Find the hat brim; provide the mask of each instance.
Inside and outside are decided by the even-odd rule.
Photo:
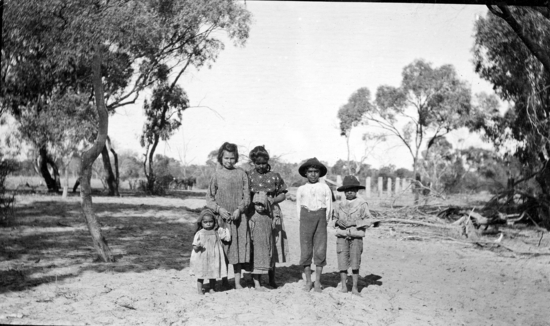
[[[357,185],[349,185],[345,186],[342,186],[338,188],[337,189],[338,192],[342,192],[347,190],[354,189],[360,190],[361,189],[366,189],[366,187],[365,186]]]
[[[326,167],[322,164],[318,163],[320,164],[307,164],[302,165],[299,169],[299,174],[304,177],[307,177],[307,173],[306,175],[307,169],[311,166],[318,166],[320,170],[320,177],[322,177],[326,175],[328,171]]]

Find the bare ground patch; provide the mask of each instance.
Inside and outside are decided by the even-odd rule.
[[[335,237],[329,232],[328,262],[323,275],[324,291],[320,294],[302,292],[301,267],[296,265],[299,257],[298,224],[293,201],[283,202],[292,260],[277,267],[278,289],[260,294],[251,289],[225,291],[202,297],[195,294],[195,281],[188,276],[188,262],[196,212],[184,208],[200,209],[204,203],[200,197],[182,198],[177,194],[169,198],[128,196],[120,198],[94,197],[94,205],[105,236],[118,259],[115,263],[93,263],[94,254],[77,197],[71,197],[65,202],[54,196],[22,196],[17,207],[18,218],[11,227],[0,228],[0,323],[16,324],[163,325],[297,325],[324,324],[369,325],[550,325],[550,312],[545,308],[550,292],[550,239],[543,238],[540,245],[537,233],[530,230],[512,229],[506,231],[500,247],[489,245],[498,235],[484,237],[485,248],[463,241],[457,241],[443,231],[420,226],[384,224],[370,231],[365,242],[359,287],[363,297],[338,292],[339,275],[336,264]]]

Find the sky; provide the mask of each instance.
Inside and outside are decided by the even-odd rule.
[[[483,91],[492,94],[492,86],[475,74],[472,61],[473,29],[476,18],[487,11],[485,6],[463,5],[408,4],[247,1],[246,6],[253,16],[249,38],[244,47],[236,47],[229,41],[211,68],[189,69],[179,83],[187,93],[192,107],[183,112],[182,127],[169,141],[160,145],[156,152],[173,157],[187,164],[204,164],[210,152],[219,148],[224,141],[239,144],[241,153],[246,153],[258,145],[264,145],[271,155],[293,164],[314,156],[332,166],[338,159],[347,159],[346,141],[339,133],[338,110],[358,88],[367,87],[373,96],[380,85],[399,86],[403,67],[422,57],[436,67],[452,63],[461,79],[469,83],[474,94]],[[143,154],[139,141],[144,119],[142,102],[135,105],[121,108],[110,118],[109,133],[119,150],[129,149]],[[392,164],[398,167],[412,168],[412,158],[404,146],[395,140],[390,140],[377,146],[365,162],[374,167]],[[479,137],[461,129],[447,137],[454,147],[465,148],[469,146],[489,147]],[[366,127],[358,127],[352,130],[350,143],[352,159],[360,159],[366,147],[361,138],[363,133],[371,130]],[[149,96],[150,90],[143,94]]]

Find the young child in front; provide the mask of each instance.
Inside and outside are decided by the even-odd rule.
[[[262,274],[268,275],[275,265],[274,254],[273,220],[269,212],[269,204],[266,192],[261,191],[255,194],[252,201],[255,211],[250,220],[250,227],[252,242],[253,253],[252,264],[252,274],[256,291],[266,291],[267,289],[261,286],[260,280]]]
[[[299,174],[308,179],[307,183],[299,187],[296,194],[297,211],[300,219],[300,238],[301,256],[299,264],[303,267],[306,280],[304,290],[310,291],[312,287],[311,272],[311,268],[312,258],[316,268],[315,292],[321,292],[322,288],[320,280],[323,268],[326,264],[327,234],[327,224],[332,214],[332,191],[325,183],[319,182],[319,178],[325,176],[327,172],[327,168],[315,158],[311,158],[299,167]]]
[[[334,214],[337,242],[337,250],[338,266],[341,277],[341,292],[348,293],[347,284],[347,272],[350,267],[352,271],[352,293],[356,295],[360,296],[357,286],[363,248],[363,237],[365,237],[365,229],[370,226],[375,222],[372,218],[366,201],[361,198],[357,198],[357,192],[361,189],[365,189],[355,176],[345,176],[342,187],[337,188],[337,191],[345,193],[346,201],[341,201],[335,209]]]
[[[200,214],[197,223],[197,229],[192,244],[193,248],[190,259],[191,275],[197,276],[197,289],[199,294],[203,295],[203,283],[204,279],[209,279],[210,293],[215,292],[215,287],[216,279],[227,278],[227,267],[225,261],[225,257],[221,241],[231,241],[231,236],[229,230],[221,227],[217,228],[217,220],[213,212],[209,209],[204,209]]]

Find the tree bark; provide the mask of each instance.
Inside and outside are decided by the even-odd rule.
[[[153,143],[146,159],[148,160],[148,169],[147,174],[148,188],[149,192],[153,193],[154,191],[155,173],[154,175],[153,165],[154,153],[159,142],[159,136],[155,134]]]
[[[80,174],[81,190],[81,204],[83,211],[94,246],[100,259],[106,262],[114,262],[113,256],[104,237],[103,237],[92,206],[91,183],[92,167],[93,163],[105,146],[105,142],[108,134],[108,114],[105,106],[103,86],[101,76],[101,63],[102,61],[100,49],[100,45],[96,44],[94,53],[92,66],[94,94],[98,116],[98,134],[92,147],[81,155],[82,159]]]
[[[56,178],[52,178],[52,177],[48,169],[48,163],[52,163],[55,164],[48,156],[47,148],[44,146],[39,149],[38,167],[39,171],[43,178],[49,191],[54,192],[59,192],[59,187]],[[54,168],[54,175],[55,177],[55,172],[57,168],[52,165],[52,168]]]
[[[108,195],[111,196],[119,196],[117,187],[116,182],[116,178],[113,172],[112,167],[110,160],[109,153],[107,146],[105,145],[102,150],[101,154],[104,168],[104,179],[106,183],[109,190],[108,191]]]
[[[115,180],[115,196],[120,196],[119,192],[120,180],[119,169],[118,156],[112,145],[109,137],[107,137],[106,144],[106,146],[108,149],[113,155],[115,171],[115,176],[114,174]]]
[[[421,176],[417,175],[417,159],[416,156],[413,160],[413,186],[414,200],[414,204],[417,205],[419,201],[419,182],[421,182],[420,177]]]

